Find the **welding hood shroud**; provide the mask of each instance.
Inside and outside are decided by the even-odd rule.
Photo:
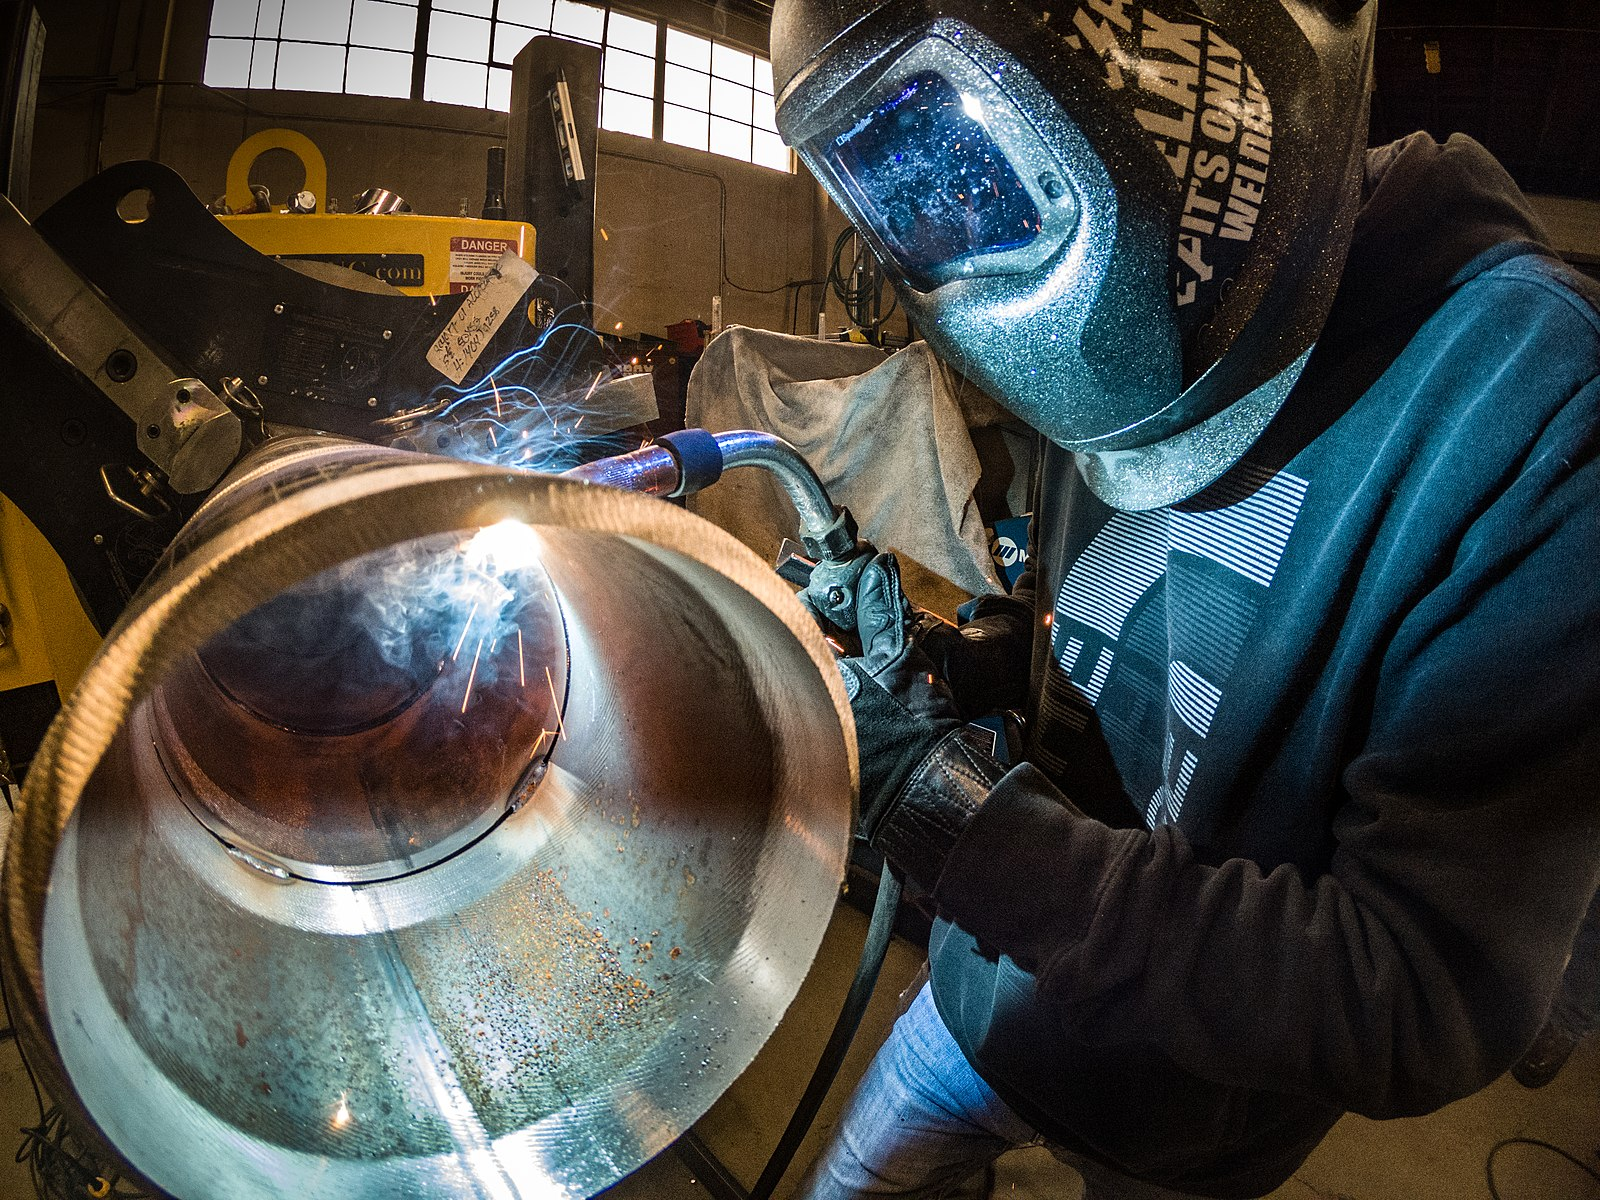
[[[304,439],[301,483],[229,520],[225,482],[212,526],[168,563],[119,621],[35,758],[6,854],[4,967],[21,1037],[47,1088],[150,1184],[177,1197],[507,1197],[592,1195],[637,1168],[695,1121],[757,1053],[797,990],[817,950],[843,878],[857,768],[849,708],[832,655],[787,586],[732,537],[668,504],[587,484],[371,447],[323,453]],[[280,877],[236,854],[186,807],[148,735],[155,700],[214,638],[274,596],[350,560],[418,539],[467,534],[510,518],[534,528],[559,611],[571,668],[555,748],[535,786],[484,801],[504,813],[481,838],[412,872],[355,884]]]
[[[1084,475],[1102,501],[1132,512],[1193,496],[1235,462],[1280,407],[1322,327],[1341,276],[1360,200],[1376,5],[1359,0],[1156,0],[1061,7],[1024,0],[782,0],[774,6],[771,36],[778,128],[883,260],[907,315],[947,362],[1055,444],[1099,462]],[[1182,50],[1162,44],[1177,29],[1187,30]],[[1216,201],[1202,193],[1225,178],[1228,190]],[[1219,131],[1207,132],[1202,111],[1214,109]],[[1222,225],[1200,217],[1198,204],[1219,215]]]

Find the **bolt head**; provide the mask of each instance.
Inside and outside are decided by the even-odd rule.
[[[280,303],[274,305],[273,312],[277,315],[281,315],[284,313],[285,309],[284,305]]]
[[[385,340],[389,340],[393,338],[392,330],[386,329],[382,331],[382,338]]]
[[[264,374],[258,376],[257,381],[258,385],[266,385],[268,382],[268,376]]]
[[[834,586],[829,588],[827,595],[827,601],[830,607],[837,608],[843,605],[847,598],[847,593],[842,587]]]
[[[133,378],[138,368],[138,361],[135,355],[126,349],[117,349],[110,354],[104,365],[105,374],[114,382],[123,383]]]

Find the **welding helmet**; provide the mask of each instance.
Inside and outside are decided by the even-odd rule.
[[[1173,502],[1209,483],[1245,451],[1286,397],[1326,316],[1349,243],[1362,172],[1374,7],[1356,0],[1079,0],[1054,9],[1008,0],[781,0],[774,7],[771,44],[780,131],[881,259],[913,324],[942,357],[1059,446],[1087,453],[1086,476],[1109,501],[1132,508]]]

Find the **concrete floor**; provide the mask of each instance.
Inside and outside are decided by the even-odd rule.
[[[1490,1200],[1483,1167],[1486,1154],[1501,1138],[1523,1136],[1547,1140],[1600,1170],[1600,1039],[1590,1039],[1549,1087],[1531,1092],[1508,1078],[1427,1118],[1378,1122],[1350,1116],[1341,1122],[1291,1181],[1271,1194],[1270,1200]],[[753,1065],[697,1125],[697,1133],[746,1186],[757,1178],[806,1082],[848,986],[867,920],[851,907],[838,908],[817,963],[787,1017]],[[838,1116],[848,1081],[855,1079],[894,1018],[898,995],[919,969],[920,953],[898,939],[891,947],[878,988],[842,1074],[796,1162],[803,1166]],[[1600,1185],[1547,1151],[1516,1145],[1499,1156],[1496,1173],[1502,1200],[1600,1200]],[[26,1169],[12,1161],[20,1127],[38,1121],[31,1093],[13,1043],[0,1047],[0,1200],[32,1200]],[[1082,1187],[1076,1175],[1037,1149],[1002,1158],[995,1197],[1079,1200]],[[709,1192],[671,1150],[607,1193],[607,1200],[707,1200]],[[775,1200],[791,1198],[802,1170],[798,1164],[780,1184]]]
[[[1289,1182],[1270,1194],[1269,1200],[1489,1200],[1484,1158],[1497,1141],[1513,1136],[1550,1141],[1600,1171],[1600,1037],[1585,1042],[1553,1084],[1533,1092],[1505,1076],[1483,1091],[1427,1117],[1379,1122],[1351,1115],[1343,1119]],[[695,1128],[744,1184],[753,1183],[781,1132],[848,985],[865,928],[866,917],[843,906],[837,912],[821,956],[789,1016],[752,1066]],[[1497,1156],[1495,1172],[1501,1200],[1600,1200],[1600,1185],[1546,1150],[1514,1145]],[[994,1200],[1082,1200],[1082,1181],[1043,1150],[1024,1150],[1001,1158]],[[841,1078],[855,1079],[894,1019],[897,994],[918,971],[920,956],[911,945],[896,941]],[[669,1152],[607,1195],[628,1200],[704,1200],[706,1192]],[[792,1198],[803,1167],[839,1114],[847,1087],[841,1081],[832,1091],[792,1170],[777,1188],[775,1200]]]

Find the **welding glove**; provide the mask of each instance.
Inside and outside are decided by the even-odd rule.
[[[963,719],[971,720],[1006,710],[1023,710],[1027,705],[1033,634],[1032,605],[1010,596],[985,596],[962,605],[958,612],[963,623],[956,627],[933,616],[923,620],[917,634],[917,643],[933,662],[937,674],[947,682]]]
[[[873,554],[844,571],[816,574],[800,598],[815,615],[842,627],[852,623],[861,643],[861,655],[841,658],[840,665],[855,720],[860,758],[860,833],[903,874],[931,892],[952,847],[1004,769],[980,749],[977,738],[968,734],[948,686],[939,678],[932,660],[916,645],[914,615],[902,589],[897,561],[892,554]]]

